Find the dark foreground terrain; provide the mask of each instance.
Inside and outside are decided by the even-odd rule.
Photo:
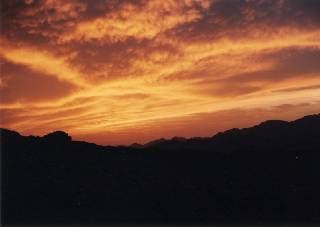
[[[83,142],[74,141],[64,132],[55,132],[42,137],[24,137],[15,132],[1,129],[2,181],[2,224],[104,224],[109,223],[118,224],[149,223],[170,224],[213,224],[311,224],[320,223],[320,114],[305,117],[292,122],[278,121],[268,121],[247,129],[233,129],[216,135],[211,138],[204,138],[160,140],[143,145],[136,144],[129,147],[105,147]]]

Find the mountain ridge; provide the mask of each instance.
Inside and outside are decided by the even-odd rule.
[[[208,140],[227,135],[242,133],[245,131],[254,129],[255,128],[269,128],[278,127],[295,124],[299,122],[309,120],[316,119],[320,118],[320,113],[314,114],[305,116],[292,121],[276,120],[267,120],[255,125],[250,127],[240,128],[233,128],[220,132],[218,132],[214,135],[210,137],[194,137],[188,138],[175,136],[170,139],[163,138],[152,140],[143,144],[138,143],[134,143],[130,145],[119,145],[115,146],[109,145],[103,145],[95,144],[99,146],[110,147],[127,147],[142,148],[146,148],[168,142],[186,142],[194,140]],[[36,136],[32,135],[26,136],[22,136],[19,132],[9,129],[4,128],[0,128],[0,135],[4,133],[14,134],[18,136],[18,135],[23,137],[46,138],[60,137],[68,140],[72,140],[71,136],[67,132],[61,131],[54,131],[47,134],[43,136]],[[81,142],[96,144],[90,142],[84,141],[78,141]]]
[[[1,223],[11,225],[70,225],[145,224],[149,225],[156,224],[228,224],[232,225],[249,224],[268,224],[307,225],[320,223],[320,183],[320,114],[315,114],[290,122],[269,121],[249,128],[228,130],[212,137],[201,138],[162,140],[150,147],[110,146],[101,146],[91,143],[72,140],[66,133],[57,131],[43,137],[23,136],[16,132],[7,130],[1,130],[2,185],[2,198]]]

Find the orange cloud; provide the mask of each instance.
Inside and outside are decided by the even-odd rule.
[[[0,47],[0,54],[7,60],[17,64],[21,64],[26,66],[35,71],[41,72],[46,76],[51,76],[63,81],[67,81],[78,86],[82,87],[87,85],[85,78],[75,69],[69,66],[67,62],[68,56],[62,57],[64,58],[57,57],[46,51],[20,46],[21,47]]]
[[[197,20],[201,18],[201,14],[200,10],[207,10],[210,5],[210,0],[190,0],[176,1],[172,0],[162,1],[156,1],[143,1],[143,3],[138,5],[129,3],[123,5],[118,9],[109,13],[102,17],[91,20],[78,23],[74,31],[69,32],[62,36],[61,42],[65,42],[75,40],[82,40],[86,41],[95,40],[101,40],[105,39],[112,42],[122,41],[131,37],[138,39],[142,39],[144,38],[151,39],[160,34],[179,25]]]
[[[91,1],[85,0],[69,1],[47,0],[43,1],[29,1],[19,4],[9,1],[4,3],[3,31],[0,38],[1,43],[0,52],[3,70],[0,80],[0,107],[2,118],[1,126],[11,128],[26,133],[43,134],[53,130],[65,130],[79,138],[89,134],[88,139],[101,143],[126,143],[176,135],[187,136],[204,135],[233,126],[245,126],[254,122],[247,120],[232,120],[239,113],[261,114],[271,108],[271,113],[255,120],[260,121],[268,117],[287,119],[317,111],[319,106],[319,87],[320,25],[314,3],[308,0],[303,5],[299,0],[269,1],[219,1],[200,0],[166,1]],[[284,105],[292,107],[289,114],[285,108],[275,108]],[[301,103],[309,104],[302,107]]]
[[[5,81],[3,85],[0,89],[1,102],[6,103],[31,103],[58,99],[69,95],[77,90],[75,86],[65,81],[60,81],[53,77],[45,75],[41,73],[31,70],[27,67],[23,65],[19,65],[8,62],[3,60],[2,64],[2,68],[1,72],[3,81]]]

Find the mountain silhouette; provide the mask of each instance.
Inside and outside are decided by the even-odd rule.
[[[71,141],[72,139],[68,134],[62,131],[57,131],[50,133],[42,137],[44,138],[41,139],[45,140],[50,143],[50,142],[52,143],[56,142],[54,143],[67,143]]]
[[[231,224],[320,224],[320,183],[320,114],[314,114],[291,122],[274,120],[264,122],[253,127],[241,129],[231,129],[206,138],[182,138],[162,139],[143,144],[134,144],[130,146],[101,146],[91,143],[75,141],[65,132],[57,131],[41,137],[31,136],[23,136],[16,132],[1,128],[2,182],[2,224],[18,225],[23,224],[33,225],[76,224]]]

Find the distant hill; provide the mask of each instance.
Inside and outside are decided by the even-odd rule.
[[[274,120],[265,122],[250,128],[228,130],[207,138],[186,138],[160,139],[143,145],[137,144],[130,146],[102,146],[85,142],[75,141],[65,132],[57,131],[42,137],[22,136],[16,132],[1,128],[2,184],[2,224],[40,224],[155,224],[316,224],[320,223],[320,165],[320,114],[315,114],[290,122]]]
[[[209,138],[202,138],[200,137],[188,139],[176,137],[168,140],[164,139],[155,140],[139,147],[142,148],[151,148],[159,150],[171,150],[175,151],[180,150],[208,151],[225,152],[248,151],[255,149],[259,150],[259,152],[264,151],[269,151],[269,149],[277,149],[279,146],[284,147],[288,150],[296,150],[299,142],[305,147],[307,142],[313,143],[313,140],[319,138],[318,136],[320,124],[320,114],[315,114],[291,122],[276,120],[271,120],[263,122],[260,124],[250,128],[238,129],[236,128],[221,132]]]

